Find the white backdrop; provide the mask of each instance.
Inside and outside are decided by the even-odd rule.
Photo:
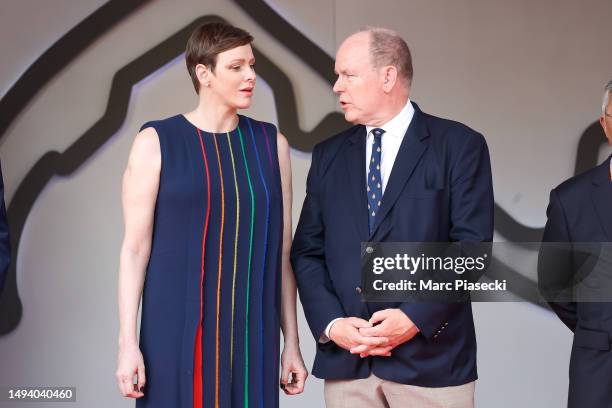
[[[308,1],[267,1],[275,10],[332,56],[344,37],[366,24],[391,27],[402,33],[413,51],[415,75],[412,97],[424,111],[463,122],[485,134],[491,152],[496,203],[525,226],[543,227],[549,190],[572,174],[578,140],[585,128],[598,118],[603,85],[612,77],[612,54],[610,50],[612,3],[606,0],[476,1],[312,0]],[[123,232],[120,202],[120,183],[132,139],[143,122],[191,110],[196,100],[182,59],[178,58],[133,88],[128,115],[121,128],[95,155],[70,176],[53,178],[38,198],[26,222],[17,261],[17,282],[23,306],[23,320],[14,331],[0,338],[0,385],[76,385],[78,400],[71,407],[128,407],[133,403],[120,397],[114,379],[117,338],[116,284],[119,249]],[[0,141],[0,151],[7,204],[32,165],[48,150],[63,151],[104,114],[112,77],[118,69],[203,14],[217,14],[254,34],[256,44],[290,77],[296,92],[300,126],[309,131],[329,112],[339,109],[328,85],[275,38],[231,1],[156,0],[138,10],[96,41],[38,92]],[[528,303],[480,303],[474,305],[478,342],[479,380],[477,384],[478,407],[559,407],[565,405],[571,336],[568,330],[548,311]],[[105,2],[91,0],[4,0],[0,5],[1,56],[0,88],[4,94],[35,59],[60,37]],[[293,150],[294,225],[299,215],[311,155]],[[277,123],[274,97],[268,85],[259,78],[252,108],[245,114]],[[291,399],[281,395],[281,407],[323,407],[321,379],[309,378],[305,394]],[[309,368],[314,356],[314,343],[300,309],[299,319],[302,351]],[[21,403],[7,406],[43,406],[38,404]],[[600,158],[610,151],[601,149]]]

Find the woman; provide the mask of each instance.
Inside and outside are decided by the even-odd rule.
[[[197,108],[189,113],[145,124],[136,137],[129,158],[123,181],[125,236],[121,251],[119,279],[119,302],[120,324],[117,378],[123,396],[137,398],[137,407],[278,407],[278,375],[279,323],[284,334],[284,348],[281,359],[281,386],[288,395],[302,393],[307,374],[299,351],[296,316],[296,285],[289,259],[291,240],[291,169],[288,143],[273,125],[238,115],[236,110],[249,108],[256,78],[250,34],[226,23],[211,23],[200,26],[192,33],[186,48],[186,64],[199,99]],[[142,291],[142,312],[139,348],[136,335],[137,313]]]

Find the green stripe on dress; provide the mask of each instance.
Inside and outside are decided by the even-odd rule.
[[[249,332],[248,328],[249,322],[250,285],[251,264],[253,242],[254,222],[255,204],[253,188],[245,151],[243,139],[240,127],[237,128],[239,136],[249,186],[251,201],[251,211],[250,234],[249,247],[248,270],[247,277],[246,300],[246,315],[245,319],[246,321],[245,326],[246,331],[245,336],[245,374],[244,397],[244,407],[248,408],[249,404],[248,395],[249,380],[248,382],[249,362]]]

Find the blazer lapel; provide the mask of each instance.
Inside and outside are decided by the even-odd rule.
[[[425,140],[429,136],[422,113],[416,104],[413,104],[415,110],[414,115],[403,139],[401,144],[382,198],[381,206],[376,216],[375,222],[371,234],[369,234],[368,241],[370,241],[378,228],[397,200],[404,186],[412,174],[427,146]],[[365,178],[365,173],[362,182]]]
[[[353,135],[348,138],[349,142],[345,154],[345,163],[352,194],[350,207],[353,213],[361,241],[365,241],[369,234],[368,218],[366,202],[366,175],[365,170],[366,160],[365,156],[366,152],[365,146],[366,142],[364,126],[358,126]]]
[[[610,157],[605,162],[601,164],[593,179],[593,183],[594,185],[591,197],[593,201],[596,211],[605,234],[608,240],[612,242],[612,182],[610,178]]]

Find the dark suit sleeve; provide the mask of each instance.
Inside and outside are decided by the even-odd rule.
[[[465,142],[461,146],[457,146],[457,154],[450,157],[451,166],[449,183],[450,195],[450,222],[449,241],[470,241],[487,242],[492,241],[493,235],[494,211],[494,203],[491,168],[488,149],[484,137],[477,133],[470,131],[464,137]],[[461,307],[461,303],[404,303],[399,307],[415,324],[426,338],[431,338],[448,322],[452,319],[453,314]]]
[[[319,169],[321,165],[320,154],[320,147],[316,146],[313,151],[311,165],[308,176],[306,194],[291,251],[291,260],[297,283],[301,302],[308,322],[313,335],[317,341],[323,333],[329,322],[335,318],[345,317],[345,313],[334,291],[325,262],[325,227],[318,192],[320,185]]]
[[[0,294],[2,291],[6,277],[7,272],[10,264],[11,256],[10,250],[9,229],[7,221],[5,204],[4,201],[4,187],[1,169],[0,170]]]
[[[562,293],[571,290],[573,279],[573,262],[571,249],[569,245],[565,247],[561,246],[556,248],[549,246],[542,245],[539,256],[538,267],[538,285],[541,292],[553,310],[568,328],[574,332],[577,322],[576,302],[571,301],[550,301],[559,295],[563,297]],[[550,194],[550,199],[547,211],[547,221],[542,240],[544,242],[571,242],[565,212],[561,201],[556,191],[552,190]]]

